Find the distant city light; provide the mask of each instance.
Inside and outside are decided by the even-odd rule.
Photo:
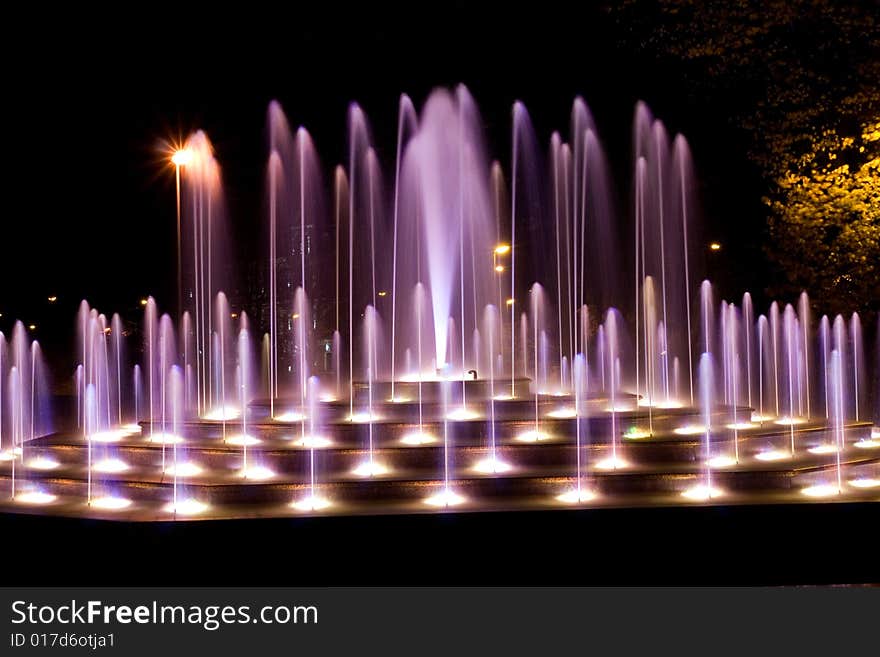
[[[48,300],[49,303],[53,303],[57,301],[57,296],[52,295],[54,296],[49,296],[47,300]]]
[[[142,306],[146,306],[148,302],[149,301],[145,298],[142,298],[140,301],[140,305]]]
[[[714,251],[718,251],[722,248],[720,243],[718,242],[711,242],[709,246],[710,250]]]
[[[29,330],[33,331],[36,330],[37,326],[35,324],[31,324],[28,326]]]
[[[514,301],[516,301],[512,298],[508,298],[506,301],[506,305],[509,306],[510,306],[514,305]]]
[[[387,291],[379,291],[378,294],[378,296],[383,297],[387,296]]]

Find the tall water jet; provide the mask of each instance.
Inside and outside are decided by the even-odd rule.
[[[700,358],[698,366],[698,378],[700,390],[700,400],[701,414],[703,418],[703,483],[688,488],[681,494],[686,498],[698,500],[709,500],[720,495],[721,491],[713,487],[712,474],[711,438],[712,428],[712,416],[714,401],[714,377],[712,357],[710,353],[703,353]]]

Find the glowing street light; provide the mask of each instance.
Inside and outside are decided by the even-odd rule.
[[[511,248],[508,244],[498,244],[494,250],[494,254],[499,255],[504,255],[510,252]]]
[[[177,167],[186,166],[190,162],[191,158],[191,152],[187,149],[179,149],[174,152],[171,158],[172,163]]]
[[[719,242],[711,242],[709,245],[709,249],[716,252],[721,250],[722,246]]]
[[[141,298],[140,301],[140,305],[142,306],[146,306],[148,302],[149,301],[145,298]]]
[[[502,273],[506,270],[505,269],[503,265],[496,265],[495,268],[494,268],[497,273]]]
[[[54,296],[49,296],[47,299],[49,303],[55,303],[57,300],[57,296],[56,296],[52,295]]]

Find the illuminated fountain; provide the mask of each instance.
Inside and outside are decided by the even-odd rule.
[[[409,96],[400,97],[393,150],[375,146],[366,114],[356,103],[349,109],[347,151],[326,181],[316,143],[302,126],[292,131],[278,102],[267,110],[264,279],[240,294],[230,252],[221,170],[207,135],[195,132],[171,159],[179,193],[178,300],[167,314],[151,296],[142,300],[143,318],[105,315],[82,301],[76,319],[74,404],[69,430],[50,432],[40,348],[19,322],[9,343],[0,333],[0,474],[9,493],[5,508],[33,511],[48,503],[52,513],[147,519],[365,513],[672,504],[725,504],[876,499],[880,469],[876,351],[858,314],[815,318],[807,293],[758,308],[748,292],[732,301],[702,278],[696,184],[687,140],[673,134],[640,102],[634,112],[631,197],[617,203],[599,131],[584,100],[573,102],[569,133],[554,132],[545,150],[522,102],[511,108],[510,154],[492,162],[485,144],[480,113],[466,88],[432,92],[418,112]]]

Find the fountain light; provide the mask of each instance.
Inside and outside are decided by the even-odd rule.
[[[221,406],[212,409],[202,415],[202,419],[210,421],[228,421],[237,419],[240,415],[239,409],[234,407],[225,407]]]
[[[164,473],[170,476],[185,477],[192,477],[200,475],[203,471],[202,467],[195,463],[190,461],[181,462],[176,465],[172,464],[165,468]]]
[[[510,401],[514,399],[515,399],[515,397],[511,395],[507,394],[497,394],[499,395],[495,395],[493,399],[496,401]]]
[[[328,393],[324,393],[319,396],[319,401],[326,403],[331,403],[337,401],[337,397],[332,394]]]
[[[697,484],[688,488],[681,493],[681,496],[689,500],[702,501],[708,500],[719,497],[723,494],[721,490],[715,487],[709,487],[704,484]]]
[[[801,493],[809,497],[815,498],[830,497],[841,493],[840,489],[835,485],[829,484],[817,484],[802,489]]]
[[[396,396],[388,399],[388,403],[407,403],[412,401],[412,399],[408,397],[402,396]]]
[[[678,435],[690,436],[691,435],[705,434],[706,430],[706,427],[702,425],[691,424],[675,428],[674,433]]]
[[[55,469],[59,467],[60,463],[56,460],[50,457],[41,455],[30,459],[27,463],[27,467],[36,470],[47,471]]]
[[[816,455],[837,453],[838,449],[836,445],[832,444],[821,444],[816,446],[812,447],[807,450],[808,452]]]
[[[304,512],[319,511],[329,507],[333,504],[328,499],[315,495],[309,495],[301,499],[292,502],[290,506],[296,510]]]
[[[859,477],[848,481],[849,485],[860,489],[868,489],[878,487],[880,487],[880,479],[871,477]]]
[[[456,506],[464,503],[467,499],[465,498],[449,488],[444,488],[442,491],[430,496],[424,500],[425,504],[434,507],[445,507]]]
[[[193,498],[186,498],[177,502],[176,505],[173,501],[166,504],[162,509],[167,513],[178,515],[191,516],[202,514],[209,508],[208,505]]]
[[[15,457],[15,455],[9,451],[3,450],[5,451],[0,451],[0,462],[12,461]]]
[[[111,443],[118,442],[131,435],[132,431],[122,427],[118,428],[110,429],[93,433],[89,438],[92,442],[103,443]]]
[[[311,449],[319,449],[328,447],[333,443],[330,439],[324,436],[305,435],[298,438],[292,443],[296,446]]]
[[[511,471],[514,468],[510,464],[497,458],[497,457],[494,458],[490,456],[477,462],[473,467],[473,471],[483,474],[499,474]]]
[[[247,480],[260,481],[264,481],[272,478],[276,475],[270,468],[260,465],[253,465],[239,471],[239,476]]]
[[[261,441],[257,438],[248,434],[237,434],[226,438],[226,443],[235,446],[251,446],[259,444]]]
[[[757,423],[763,423],[772,420],[773,416],[762,414],[758,412],[753,412],[751,416],[752,422]]]
[[[626,412],[634,409],[630,405],[618,402],[619,403],[612,404],[605,407],[604,411],[609,413],[614,412]]]
[[[650,432],[642,428],[633,426],[635,427],[629,427],[623,435],[624,438],[629,439],[635,440],[640,439],[647,438],[651,436]]]
[[[711,469],[732,467],[738,463],[738,462],[735,458],[729,455],[719,455],[709,459],[707,463]]]
[[[357,476],[366,477],[380,476],[386,474],[391,470],[382,464],[375,461],[371,461],[367,460],[359,464],[351,473]]]
[[[750,422],[745,422],[741,421],[727,424],[726,427],[727,429],[740,431],[752,429],[757,427],[757,424]]]
[[[600,460],[595,464],[595,468],[602,470],[615,470],[629,467],[629,463],[618,456],[610,456]]]
[[[120,473],[128,470],[129,468],[128,464],[123,460],[116,458],[107,458],[97,462],[92,465],[92,469],[97,472],[104,473]]]
[[[122,429],[126,431],[129,435],[139,433],[141,433],[142,429],[140,424],[136,422],[132,423],[128,423],[121,426]]]
[[[673,409],[682,408],[683,404],[679,402],[671,400],[661,401],[652,401],[646,398],[640,398],[637,403],[639,407],[652,407],[662,409]]]
[[[14,497],[15,501],[25,504],[32,505],[43,505],[53,503],[57,498],[57,496],[53,494],[40,491],[29,491],[18,494]]]
[[[575,418],[577,414],[575,409],[570,407],[562,407],[549,412],[548,417],[556,419],[568,419]]]
[[[111,511],[127,509],[133,503],[130,499],[122,497],[109,495],[92,499],[89,503],[90,507],[102,510],[107,510]]]
[[[576,504],[589,502],[597,498],[597,494],[593,491],[588,489],[571,489],[555,497],[555,499],[560,502],[567,504]]]
[[[180,444],[184,442],[184,439],[178,435],[165,432],[159,432],[161,433],[156,433],[146,438],[147,442],[154,444],[163,444],[167,445]]]
[[[784,417],[780,417],[773,422],[778,425],[785,426],[799,425],[803,424],[807,422],[807,418],[793,417]]]
[[[304,421],[307,417],[304,413],[297,411],[286,411],[275,415],[272,419],[277,422],[290,423],[295,423]]]
[[[873,437],[869,438],[863,438],[856,442],[854,446],[861,449],[867,449],[880,448],[880,439]]]
[[[534,443],[548,440],[552,437],[545,432],[532,429],[516,435],[516,440],[520,442]]]
[[[871,438],[873,438],[880,439],[880,427],[872,427],[871,434]]]
[[[436,442],[437,438],[430,434],[424,432],[416,431],[414,432],[408,433],[402,437],[400,441],[402,444],[415,446],[429,444]]]
[[[369,411],[358,411],[348,416],[347,421],[353,423],[368,423],[372,421],[378,421],[380,418],[375,412],[371,414]]]
[[[459,407],[449,412],[446,416],[448,420],[455,421],[462,421],[473,420],[479,418],[480,414],[472,410],[465,407]]]
[[[787,459],[791,457],[791,452],[786,450],[776,449],[770,449],[759,452],[755,455],[755,459],[766,462],[773,462]]]

